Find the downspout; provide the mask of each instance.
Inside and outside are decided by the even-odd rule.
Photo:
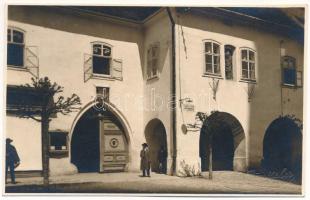
[[[176,126],[176,62],[175,43],[175,22],[173,18],[169,7],[166,8],[171,24],[171,32],[172,46],[171,50],[172,62],[172,76],[171,93],[172,103],[171,107],[172,121],[172,137],[173,142],[172,163],[172,175],[176,175],[176,159],[177,155]]]

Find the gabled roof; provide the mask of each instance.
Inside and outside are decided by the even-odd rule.
[[[203,13],[214,17],[225,18],[233,21],[235,20],[251,26],[265,26],[275,30],[272,31],[280,34],[284,32],[288,36],[298,41],[303,42],[304,38],[304,30],[303,26],[304,22],[304,8],[277,8],[249,7],[182,7],[178,7],[176,11],[180,12]],[[133,22],[138,23],[142,23],[149,17],[161,9],[163,7],[136,7],[124,6],[120,7],[114,6],[72,6],[70,7],[85,12],[89,12],[99,14]]]

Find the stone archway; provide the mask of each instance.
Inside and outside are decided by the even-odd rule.
[[[70,160],[77,168],[79,172],[98,172],[121,171],[127,171],[129,159],[129,139],[122,124],[124,124],[118,119],[120,118],[108,109],[99,112],[91,106],[85,111],[83,112],[76,122],[71,133]]]
[[[151,167],[152,171],[157,172],[159,172],[159,151],[162,147],[164,150],[164,154],[166,155],[162,156],[164,161],[163,164],[163,173],[167,173],[167,139],[166,130],[162,122],[158,119],[152,119],[146,126],[145,131],[145,135],[146,141],[149,146],[150,151],[151,163]]]
[[[287,117],[280,117],[274,120],[268,127],[266,130],[263,143],[263,155],[262,166],[265,170],[272,171],[280,172],[286,169],[292,172],[295,176],[298,181],[302,180],[301,179],[302,165],[302,133],[300,127],[291,119]]]
[[[228,113],[222,112],[215,112],[208,117],[217,123],[216,127],[214,130],[215,133],[212,140],[213,151],[212,149],[213,159],[213,170],[228,170],[241,171],[243,172],[247,170],[246,157],[246,145],[245,134],[243,129],[240,123],[237,118],[232,115]],[[206,129],[202,127],[200,134],[200,139],[199,152],[201,159],[201,170],[206,172],[209,168],[209,161],[208,157],[209,153],[207,148],[209,142]]]

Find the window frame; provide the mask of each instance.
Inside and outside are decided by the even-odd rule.
[[[222,78],[222,63],[221,61],[222,57],[221,53],[222,49],[222,45],[221,43],[211,39],[206,39],[204,40],[203,41],[203,74],[204,76],[208,76],[218,78]],[[206,55],[211,55],[212,57],[212,73],[208,72],[207,73],[206,66]],[[214,56],[218,56],[219,58],[219,73],[214,73]],[[205,47],[206,43],[211,43],[211,53],[209,54],[206,53],[206,51]],[[214,55],[213,51],[214,45],[215,44],[217,44],[219,47],[219,53],[218,55]]]
[[[64,157],[68,157],[69,149],[69,135],[68,131],[56,130],[50,130],[48,133],[49,140],[49,144],[48,148],[50,156],[53,158]],[[55,149],[51,149],[51,133],[58,133],[65,134],[66,138],[66,149],[57,150]]]
[[[240,51],[240,81],[247,82],[252,82],[256,83],[257,81],[257,51],[251,48],[247,47],[241,47],[239,53]],[[243,76],[243,70],[242,66],[243,62],[247,62],[247,76],[245,79]],[[252,77],[251,79],[250,70],[250,63],[253,63],[254,65],[254,80]],[[247,60],[243,60],[242,57],[242,51],[247,51]],[[253,52],[254,54],[254,61],[251,61],[250,58],[250,52]]]
[[[11,69],[20,70],[27,70],[27,67],[25,66],[26,60],[26,54],[25,50],[26,46],[26,31],[18,27],[12,26],[8,26],[7,29],[6,41],[7,47],[7,54],[6,56],[7,62],[6,62],[8,67]],[[8,58],[9,54],[8,49],[9,44],[12,44],[21,45],[23,50],[23,61],[22,65],[16,65],[8,64]],[[19,43],[13,42],[13,31],[15,31],[19,32],[23,34],[23,43]],[[8,41],[8,30],[10,30],[11,35],[11,39],[12,40]]]
[[[95,87],[95,93],[98,98],[99,95],[103,96],[105,102],[109,102],[110,96],[110,87],[105,86],[101,86],[97,85]],[[98,93],[98,89],[101,89],[102,87],[104,94],[102,95]]]
[[[93,41],[95,42],[91,42],[91,48],[92,64],[92,73],[94,77],[101,77],[112,78],[112,70],[113,54],[113,47],[112,45],[105,42],[97,41]],[[109,74],[94,73],[93,66],[94,68],[93,61],[93,56],[105,58],[109,58],[110,59],[109,70]],[[94,54],[93,49],[94,51],[94,45],[101,45],[101,49],[103,49],[102,46],[106,46],[110,48],[111,50],[111,55],[109,56],[104,56],[102,50],[102,55],[98,55]]]
[[[160,52],[160,42],[153,42],[155,43],[149,44],[149,45],[146,52],[146,76],[147,80],[150,80],[154,79],[159,78],[160,75],[159,70]],[[153,60],[156,60],[156,74],[153,74],[153,65],[152,67]],[[153,55],[152,51],[154,47],[157,47],[158,51],[156,56],[155,54],[154,58]],[[152,52],[150,53],[152,57],[150,59],[148,54],[149,50]],[[150,68],[150,77],[148,71]],[[151,65],[148,64],[151,63]]]
[[[285,55],[281,57],[281,76],[282,74],[281,81],[282,83],[280,84],[284,87],[295,88],[295,87],[302,87],[303,78],[302,75],[302,71],[298,71],[297,68],[297,59],[295,57],[287,55]],[[294,68],[295,72],[295,83],[293,84],[285,83],[284,80],[284,70],[287,69],[292,69],[291,67],[284,67],[284,64],[283,63],[285,58],[288,58],[294,61],[293,64],[294,62],[293,70]],[[301,73],[301,84],[300,86],[298,85],[298,81],[297,78],[298,80],[297,74],[300,73]]]
[[[229,80],[231,81],[235,80],[236,74],[236,50],[237,48],[233,45],[229,44],[225,44],[224,47],[224,70],[225,80]],[[231,71],[232,75],[232,78],[228,79],[226,75],[226,48],[230,49],[231,51],[232,49],[232,56],[231,54],[232,59],[231,62],[232,66],[230,67],[232,67]]]

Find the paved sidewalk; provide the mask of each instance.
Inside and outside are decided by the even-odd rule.
[[[227,171],[215,171],[213,180],[209,180],[206,178],[200,178],[196,177],[185,178],[152,173],[152,177],[140,177],[138,173],[110,173],[106,174],[92,173],[82,173],[74,175],[51,177],[51,185],[48,192],[89,193],[171,193],[208,194],[213,193],[220,194],[301,194],[301,186],[291,183],[243,173]],[[17,185],[7,184],[7,192],[29,192],[33,193],[38,192],[45,192],[42,189],[42,178],[37,177],[35,178],[20,178]]]

